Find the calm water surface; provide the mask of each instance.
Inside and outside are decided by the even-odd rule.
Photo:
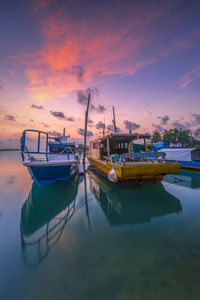
[[[36,184],[32,183],[26,168],[20,165],[20,152],[0,152],[0,288],[0,299],[128,299],[200,299],[200,174],[192,172],[183,172],[178,175],[169,175],[165,177],[162,183],[137,186],[116,187],[97,174],[93,170],[89,170],[85,180],[76,179],[67,183],[62,182],[41,188]]]

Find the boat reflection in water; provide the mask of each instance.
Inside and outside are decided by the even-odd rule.
[[[181,171],[180,173],[172,176],[166,175],[163,180],[162,183],[166,191],[175,197],[182,200],[185,199],[185,200],[189,199],[194,201],[195,200],[199,201],[200,189],[200,174],[199,172],[189,171]]]
[[[93,170],[89,169],[90,187],[91,190],[94,194],[109,222],[113,226],[121,225],[126,224],[132,225],[146,222],[150,222],[153,217],[163,216],[167,214],[178,213],[182,212],[182,208],[179,200],[174,197],[167,192],[165,190],[161,183],[144,185],[140,187],[132,186],[129,185],[125,186],[121,186],[114,184],[108,183],[102,176],[98,174]]]
[[[42,187],[41,187],[35,182],[33,182],[32,188],[21,210],[21,220],[20,225],[21,235],[22,255],[24,263],[30,266],[38,265],[48,254],[51,249],[59,240],[67,223],[73,215],[75,210],[75,202],[78,189],[78,178],[74,178],[66,182],[61,182]]]

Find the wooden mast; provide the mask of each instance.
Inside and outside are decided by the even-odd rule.
[[[85,161],[86,151],[86,147],[87,131],[88,115],[90,100],[90,92],[88,95],[88,99],[87,108],[85,112],[85,127],[84,138],[84,142],[83,157],[83,164],[85,168]]]
[[[113,120],[112,120],[114,127],[114,132],[115,134],[119,133],[116,125],[115,114],[115,110],[113,105]]]

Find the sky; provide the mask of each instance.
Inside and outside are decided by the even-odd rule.
[[[65,128],[68,135],[77,142],[81,142],[83,138],[85,113],[88,93],[92,95],[89,116],[88,138],[94,138],[101,135],[103,123],[110,127],[112,123],[112,106],[115,106],[117,127],[123,132],[128,132],[131,121],[133,132],[146,133],[151,133],[156,129],[161,132],[166,129],[175,128],[186,128],[194,132],[200,125],[200,0],[176,0],[170,1],[142,0],[138,1],[130,0],[98,0],[40,0],[29,1],[23,0],[0,0],[0,148],[9,148],[18,146],[21,134],[24,129],[36,129],[48,132],[54,137]]]

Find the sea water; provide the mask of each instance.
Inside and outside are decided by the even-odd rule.
[[[132,185],[120,186],[110,183],[90,167],[85,177],[75,177],[68,182],[62,182],[43,187],[33,183],[27,170],[21,163],[20,152],[0,151],[0,299],[35,299],[102,299],[162,299],[200,299],[200,173],[182,171],[179,175],[167,175],[161,183],[141,185]]]

